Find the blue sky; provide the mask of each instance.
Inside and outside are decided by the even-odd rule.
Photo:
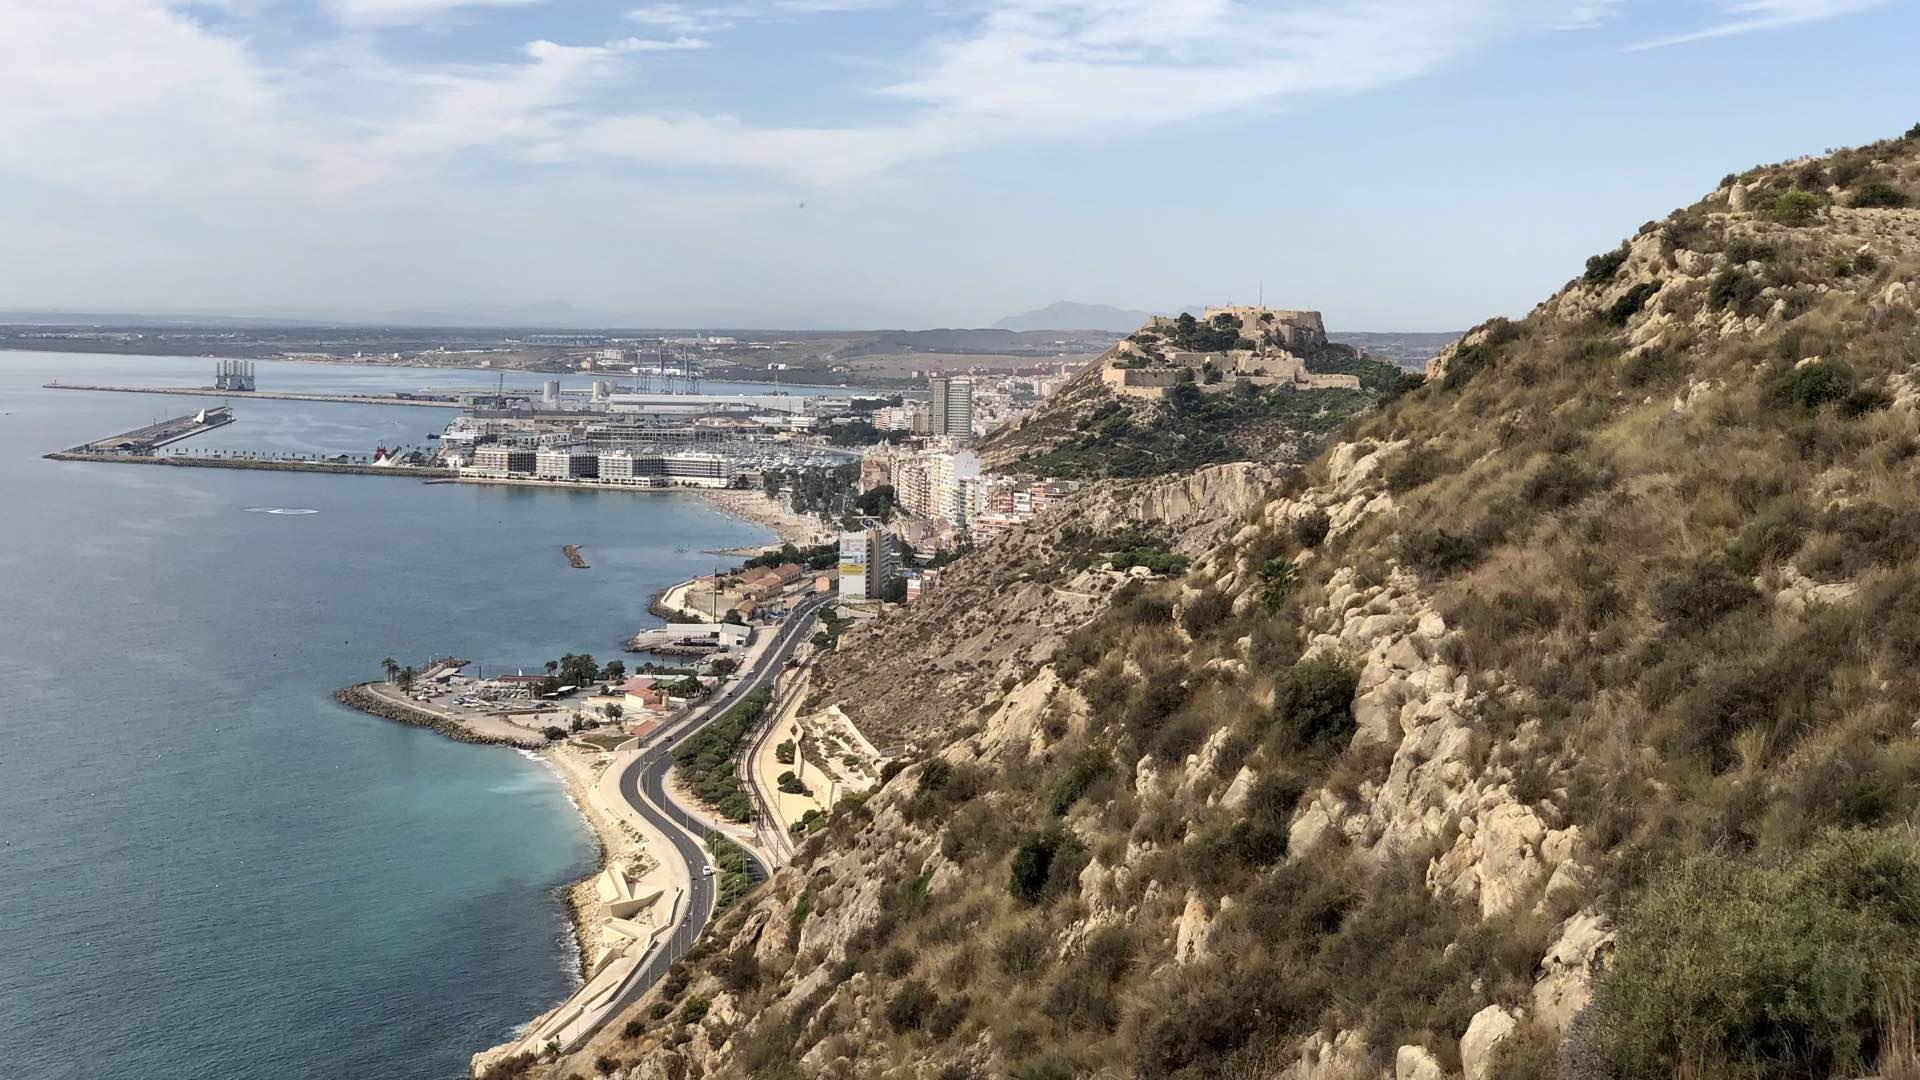
[[[1584,259],[1746,166],[1898,134],[1920,120],[1912,58],[1920,7],[1901,0],[940,0],[743,0],[737,3],[549,0],[7,0],[0,18],[0,308],[227,310],[565,303],[603,311],[871,309],[872,321],[972,326],[1061,298],[1150,309],[1252,299],[1325,310],[1334,329],[1458,329],[1492,315],[1521,313],[1576,273]]]

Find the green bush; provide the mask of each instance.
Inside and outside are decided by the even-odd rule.
[[[1816,193],[1796,187],[1781,193],[1765,203],[1761,211],[1766,217],[1778,223],[1792,227],[1799,227],[1812,224],[1827,201]]]
[[[763,713],[772,696],[769,690],[758,690],[742,699],[673,751],[677,769],[697,795],[731,820],[743,822],[753,819],[753,805],[733,766],[733,756],[747,732]]]
[[[1329,515],[1323,510],[1312,509],[1296,518],[1292,525],[1292,533],[1296,542],[1304,549],[1315,549],[1324,541],[1330,530],[1331,524]]]
[[[1621,380],[1628,386],[1638,387],[1675,373],[1675,366],[1671,356],[1665,349],[1657,347],[1646,347],[1628,354],[1621,369]]]
[[[1665,576],[1659,580],[1654,591],[1653,612],[1662,621],[1685,632],[1695,631],[1712,624],[1730,613],[1759,600],[1760,595],[1751,582],[1724,558],[1709,556],[1698,559],[1684,570]]]
[[[1334,745],[1345,741],[1355,729],[1351,709],[1358,681],[1358,672],[1340,658],[1330,653],[1320,653],[1291,667],[1276,681],[1273,713],[1274,721],[1304,745]]]
[[[1853,195],[1850,201],[1851,207],[1863,209],[1897,209],[1907,207],[1911,200],[1902,192],[1891,185],[1882,181],[1874,181],[1860,187]]]
[[[694,996],[687,999],[681,1008],[678,1019],[682,1023],[697,1023],[706,1016],[710,1008],[710,1002],[706,998],[699,996]]]
[[[1015,897],[1031,904],[1037,904],[1077,888],[1077,877],[1088,858],[1085,848],[1071,833],[1063,829],[1055,829],[1031,835],[1015,850],[1010,875],[1010,890]]]
[[[1097,781],[1112,772],[1111,752],[1104,743],[1097,743],[1083,749],[1072,758],[1053,790],[1051,808],[1055,815],[1064,814]]]
[[[1277,614],[1294,590],[1298,577],[1296,569],[1290,561],[1283,557],[1276,557],[1267,561],[1259,570],[1259,580],[1258,601],[1263,609],[1270,614]]]
[[[730,839],[715,831],[709,833],[706,840],[716,871],[715,882],[716,894],[714,904],[715,912],[723,911],[741,898],[752,887],[748,859],[744,849]]]
[[[1198,638],[1221,623],[1231,614],[1232,598],[1211,587],[1201,589],[1193,599],[1182,606],[1179,617],[1182,628],[1192,637]]]
[[[964,1021],[972,1004],[968,994],[961,993],[941,1001],[926,1018],[925,1029],[934,1040],[946,1040],[956,1032]]]
[[[1449,391],[1459,389],[1492,364],[1498,353],[1498,348],[1487,342],[1459,347],[1448,361],[1441,382],[1441,389]]]
[[[1878,1005],[1888,991],[1908,987],[1920,958],[1920,850],[1910,836],[1838,831],[1776,866],[1718,855],[1698,857],[1659,876],[1627,910],[1614,966],[1595,994],[1603,1040],[1623,1080],[1683,1075],[1764,1080],[1861,1074],[1872,1066]]]
[[[1423,446],[1413,446],[1402,452],[1382,470],[1382,479],[1388,491],[1398,494],[1414,490],[1442,476],[1447,470],[1445,462],[1437,450]]]
[[[1758,300],[1764,287],[1761,281],[1745,270],[1735,267],[1723,271],[1710,282],[1707,297],[1709,304],[1716,309],[1729,309],[1748,315],[1750,306]]]
[[[1583,467],[1581,463],[1570,455],[1555,455],[1529,476],[1522,488],[1522,497],[1531,505],[1544,509],[1560,509],[1573,504],[1607,485],[1608,479],[1602,472]]]
[[[885,1018],[894,1031],[904,1032],[919,1029],[938,1003],[938,997],[925,982],[917,979],[905,982],[885,1006]]]
[[[1777,247],[1770,242],[1749,236],[1741,236],[1733,239],[1727,244],[1726,253],[1731,263],[1741,265],[1752,262],[1770,262],[1778,253]]]
[[[1487,1075],[1505,1080],[1556,1080],[1559,1070],[1557,1038],[1533,1025],[1526,1025],[1495,1045]]]
[[[1854,391],[1855,381],[1852,369],[1837,361],[1819,360],[1797,365],[1788,372],[1775,388],[1774,397],[1778,402],[1805,408],[1815,408],[1823,404],[1845,400]]]
[[[1623,244],[1618,248],[1602,254],[1590,257],[1586,262],[1582,280],[1586,284],[1595,286],[1602,285],[1612,280],[1628,258],[1628,248]]]
[[[1052,945],[1051,937],[1042,926],[1027,924],[1010,929],[995,946],[994,953],[997,964],[1004,973],[1014,976],[1027,975],[1038,969],[1047,959]]]
[[[1456,534],[1442,527],[1416,526],[1403,533],[1398,544],[1400,558],[1429,577],[1442,578],[1470,567],[1480,559],[1481,545],[1475,537]]]
[[[1660,289],[1659,284],[1654,282],[1642,282],[1631,287],[1607,309],[1605,316],[1607,322],[1615,326],[1624,326],[1644,308],[1646,304]]]

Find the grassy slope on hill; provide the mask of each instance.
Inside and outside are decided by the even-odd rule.
[[[1102,615],[1065,638],[1048,666],[1076,692],[1055,697],[1018,753],[978,741],[996,699],[955,701],[952,759],[909,767],[803,848],[795,867],[711,935],[700,961],[748,1020],[707,1056],[732,1075],[799,1076],[846,1056],[849,1076],[900,1068],[931,1076],[1271,1076],[1321,1031],[1356,1035],[1371,1068],[1391,1067],[1396,1046],[1421,1045],[1456,1072],[1467,1022],[1487,1004],[1526,1003],[1564,910],[1524,908],[1493,918],[1428,886],[1438,847],[1369,862],[1334,848],[1290,853],[1289,828],[1310,793],[1377,794],[1390,777],[1380,752],[1353,748],[1351,662],[1308,649],[1335,574],[1384,583],[1404,567],[1454,630],[1444,660],[1486,694],[1469,761],[1519,799],[1579,828],[1598,874],[1585,901],[1622,926],[1618,959],[1577,1039],[1569,1077],[1784,1077],[1892,1069],[1913,1022],[1907,978],[1920,957],[1920,853],[1909,831],[1920,811],[1920,454],[1912,372],[1920,367],[1920,322],[1907,290],[1920,272],[1920,213],[1897,206],[1920,193],[1920,128],[1905,139],[1743,175],[1747,209],[1729,213],[1728,190],[1648,227],[1522,321],[1486,324],[1443,358],[1444,375],[1359,420],[1349,437],[1400,444],[1375,481],[1395,504],[1329,535],[1323,519],[1247,529],[1213,565],[1247,567],[1228,596],[1207,576],[1123,587]],[[1497,1076],[1554,1076],[1556,1048],[1532,1026],[1500,1051]],[[1333,467],[1324,457],[1298,478],[1295,492],[1327,504]],[[1170,955],[1196,911],[1206,929],[1198,955]],[[823,920],[858,928],[843,941],[801,934]],[[684,1053],[649,1043],[636,1056]]]

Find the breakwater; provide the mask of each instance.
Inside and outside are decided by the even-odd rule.
[[[573,544],[565,544],[562,548],[565,557],[572,568],[579,569],[588,569],[589,565],[582,554],[580,548]]]
[[[127,432],[71,448],[69,452],[79,454],[150,454],[156,449],[232,423],[234,419],[232,411],[228,406],[215,406],[198,412],[164,420]]]
[[[182,396],[261,399],[352,404],[370,404],[441,408],[459,408],[461,404],[449,397],[389,394],[338,394],[223,390],[213,387],[150,387],[72,384],[49,382],[43,388],[52,389],[123,393],[138,393]]]
[[[504,738],[484,735],[471,730],[445,715],[398,701],[371,689],[371,684],[356,684],[336,691],[334,697],[341,703],[367,714],[401,723],[430,729],[456,741],[475,744],[517,747],[523,744]]]
[[[256,458],[240,456],[192,456],[113,454],[60,451],[43,455],[50,460],[213,468],[364,475],[422,479],[450,479],[457,476],[456,470],[438,467],[389,466],[318,460]]]

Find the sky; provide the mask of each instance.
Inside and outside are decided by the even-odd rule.
[[[1527,309],[1576,275],[1585,259],[1746,167],[1900,134],[1920,120],[1911,49],[1920,38],[1920,3],[1904,0],[837,0],[3,0],[0,32],[0,310],[351,311],[566,303],[591,312],[743,311],[822,314],[845,324],[977,326],[1061,299],[1153,310],[1229,302],[1321,309],[1335,330],[1453,330]]]

